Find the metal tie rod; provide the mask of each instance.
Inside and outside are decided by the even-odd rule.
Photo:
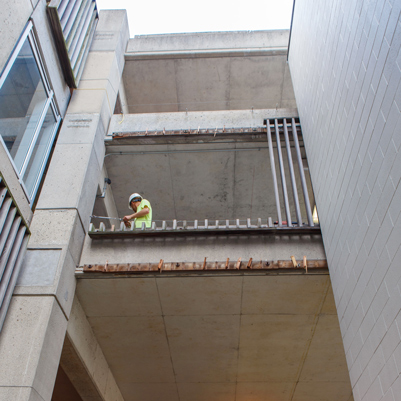
[[[290,144],[289,139],[287,124],[287,120],[284,118],[283,120],[284,134],[287,152],[289,169],[294,199],[297,218],[298,222],[298,226],[302,226],[302,218],[300,208],[296,182],[293,164]]]
[[[304,172],[302,159],[299,144],[298,137],[296,129],[295,120],[296,119],[292,118],[292,130],[295,146],[298,162],[298,164],[303,192],[308,221],[309,226],[313,227],[314,226],[311,209],[306,181]]]
[[[99,216],[91,215],[88,217],[93,218],[98,218],[110,220],[117,220],[121,221],[124,219],[120,218],[113,217]]]
[[[275,167],[273,148],[270,124],[270,120],[268,118],[267,120],[267,134],[269,151],[271,168],[274,187],[274,189],[276,204],[278,220],[278,224],[280,228],[282,225],[281,210],[279,197],[277,179]]]
[[[292,228],[292,224],[289,204],[286,184],[285,173],[282,154],[281,147],[279,131],[278,125],[278,121],[276,118],[275,120],[276,139],[277,145],[278,157],[281,176],[282,186],[284,197],[284,202],[287,219],[287,226]]]

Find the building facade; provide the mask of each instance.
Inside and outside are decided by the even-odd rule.
[[[3,3],[0,88],[1,258],[0,400],[62,401],[247,400],[313,401],[398,400],[400,367],[398,315],[401,306],[396,259],[399,248],[398,155],[399,5],[388,1],[318,4],[295,1],[292,31],[273,31],[135,36],[130,40],[125,10],[97,12],[95,1],[28,1]],[[153,227],[126,228],[120,218],[130,213],[126,202],[131,192],[139,192],[153,205]]]

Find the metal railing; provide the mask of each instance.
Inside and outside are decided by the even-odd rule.
[[[216,235],[223,234],[258,234],[287,233],[296,234],[303,233],[320,232],[320,227],[310,227],[305,223],[298,226],[298,222],[294,221],[289,224],[285,221],[280,224],[270,217],[266,219],[259,218],[255,219],[216,220],[210,221],[209,219],[188,221],[186,220],[160,220],[152,221],[150,228],[143,221],[140,227],[136,227],[135,222],[130,222],[130,226],[126,227],[123,221],[109,227],[106,227],[105,221],[101,221],[97,227],[94,223],[90,223],[89,230],[89,236],[97,238],[116,237],[117,233],[123,236],[136,235],[164,235],[168,234],[177,235],[203,235],[212,234]],[[117,222],[121,219],[115,218]]]

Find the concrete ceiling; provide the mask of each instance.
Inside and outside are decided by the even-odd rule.
[[[266,275],[245,274],[226,276],[211,275],[200,277],[182,277],[164,275],[135,277],[78,279],[77,294],[118,385],[126,401],[349,401],[353,400],[333,296],[328,274],[312,275]]]

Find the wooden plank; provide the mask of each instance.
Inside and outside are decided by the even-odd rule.
[[[236,265],[236,269],[239,270],[241,265],[241,258],[239,258]]]
[[[127,270],[125,271],[130,272],[139,272],[141,271],[141,267],[140,264],[134,263],[130,264],[123,264],[122,266],[126,267]]]
[[[294,256],[291,256],[291,260],[293,264],[294,269],[295,268],[298,267],[298,264]]]
[[[247,265],[247,269],[252,269],[252,258],[250,258]]]

